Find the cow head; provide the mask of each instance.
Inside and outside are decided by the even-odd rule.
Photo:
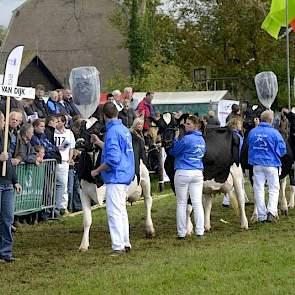
[[[160,119],[157,122],[157,126],[159,130],[159,133],[161,137],[162,145],[165,149],[167,149],[171,148],[174,136],[175,136],[175,131],[178,130],[178,123],[172,113],[168,112],[162,114]]]
[[[251,105],[253,106],[248,106],[247,109],[244,114],[243,125],[244,130],[245,128],[245,136],[247,136],[251,129],[255,127],[255,124],[254,119],[256,118],[260,118],[261,113],[265,110],[266,110],[264,107],[256,105]]]
[[[101,139],[103,139],[105,131],[105,126],[98,121],[98,120],[94,118],[89,118],[91,119],[83,120],[81,123],[79,135],[78,137],[79,137],[76,141],[76,143],[75,148],[80,150],[83,151],[90,152],[96,149],[98,148],[92,144],[91,139],[91,134],[95,134],[96,135]]]

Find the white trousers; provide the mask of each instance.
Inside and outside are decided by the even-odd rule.
[[[267,219],[267,212],[269,212],[276,217],[278,213],[277,211],[279,195],[280,184],[279,183],[279,173],[278,168],[274,167],[268,167],[257,165],[253,166],[253,183],[254,195],[257,208],[258,212],[258,220],[262,221]],[[264,190],[266,181],[268,185],[269,197],[267,209],[265,203],[265,195]]]
[[[123,184],[106,184],[106,206],[108,219],[108,223],[111,237],[112,245],[112,250],[123,250],[127,247],[131,247],[129,239],[129,224],[127,212],[126,208],[127,190],[128,186]]]
[[[68,205],[68,178],[69,166],[68,162],[61,162],[63,163],[57,165],[56,172],[56,208],[59,209],[67,209]]]
[[[200,170],[177,170],[175,174],[174,181],[177,200],[177,208],[176,212],[177,226],[178,237],[186,237],[186,232],[187,204],[188,196],[190,196],[194,213],[194,218],[196,227],[195,231],[197,235],[204,235],[204,211],[202,203],[203,179],[203,172]]]

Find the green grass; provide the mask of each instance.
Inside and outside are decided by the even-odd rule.
[[[153,216],[157,236],[152,240],[145,239],[144,226],[144,203],[128,208],[131,229],[130,235],[133,248],[131,255],[113,258],[109,256],[111,247],[104,208],[93,212],[93,225],[90,238],[91,248],[86,254],[77,252],[82,235],[82,216],[71,217],[58,221],[20,228],[15,236],[14,253],[20,260],[12,264],[0,265],[0,294],[159,294],[295,294],[295,237],[294,232],[295,212],[291,211],[288,217],[282,216],[278,224],[251,225],[248,231],[240,231],[239,220],[232,209],[221,207],[221,196],[215,199],[212,211],[212,221],[213,231],[206,235],[205,240],[199,241],[194,236],[184,241],[176,241],[175,206],[175,196],[170,196],[154,199]],[[251,216],[252,205],[247,210],[247,216]],[[220,218],[227,220],[229,224],[220,223]]]

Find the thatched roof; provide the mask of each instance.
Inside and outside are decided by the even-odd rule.
[[[26,47],[21,71],[37,56],[43,63],[57,80],[65,87],[68,83],[69,74],[72,68],[82,66],[96,66],[101,73],[102,83],[111,77],[114,69],[119,68],[128,75],[129,69],[128,53],[126,49],[121,48],[123,40],[121,35],[111,24],[109,20],[116,5],[113,0],[52,0],[48,1],[42,0],[28,0],[14,11],[12,20],[9,27],[7,36],[1,49],[0,58],[0,72],[2,72],[8,52],[17,45],[22,44]]]

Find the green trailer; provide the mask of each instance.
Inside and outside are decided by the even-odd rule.
[[[180,111],[183,113],[191,113],[193,114],[197,112],[200,115],[204,115],[210,110],[218,111],[218,104],[221,100],[231,98],[227,90],[221,90],[219,91],[202,91],[180,92],[156,92],[153,101],[153,105],[155,106],[156,110],[162,113],[167,112],[173,112]],[[136,92],[138,93],[134,93],[134,98],[140,101],[145,97],[145,93],[141,92]]]

